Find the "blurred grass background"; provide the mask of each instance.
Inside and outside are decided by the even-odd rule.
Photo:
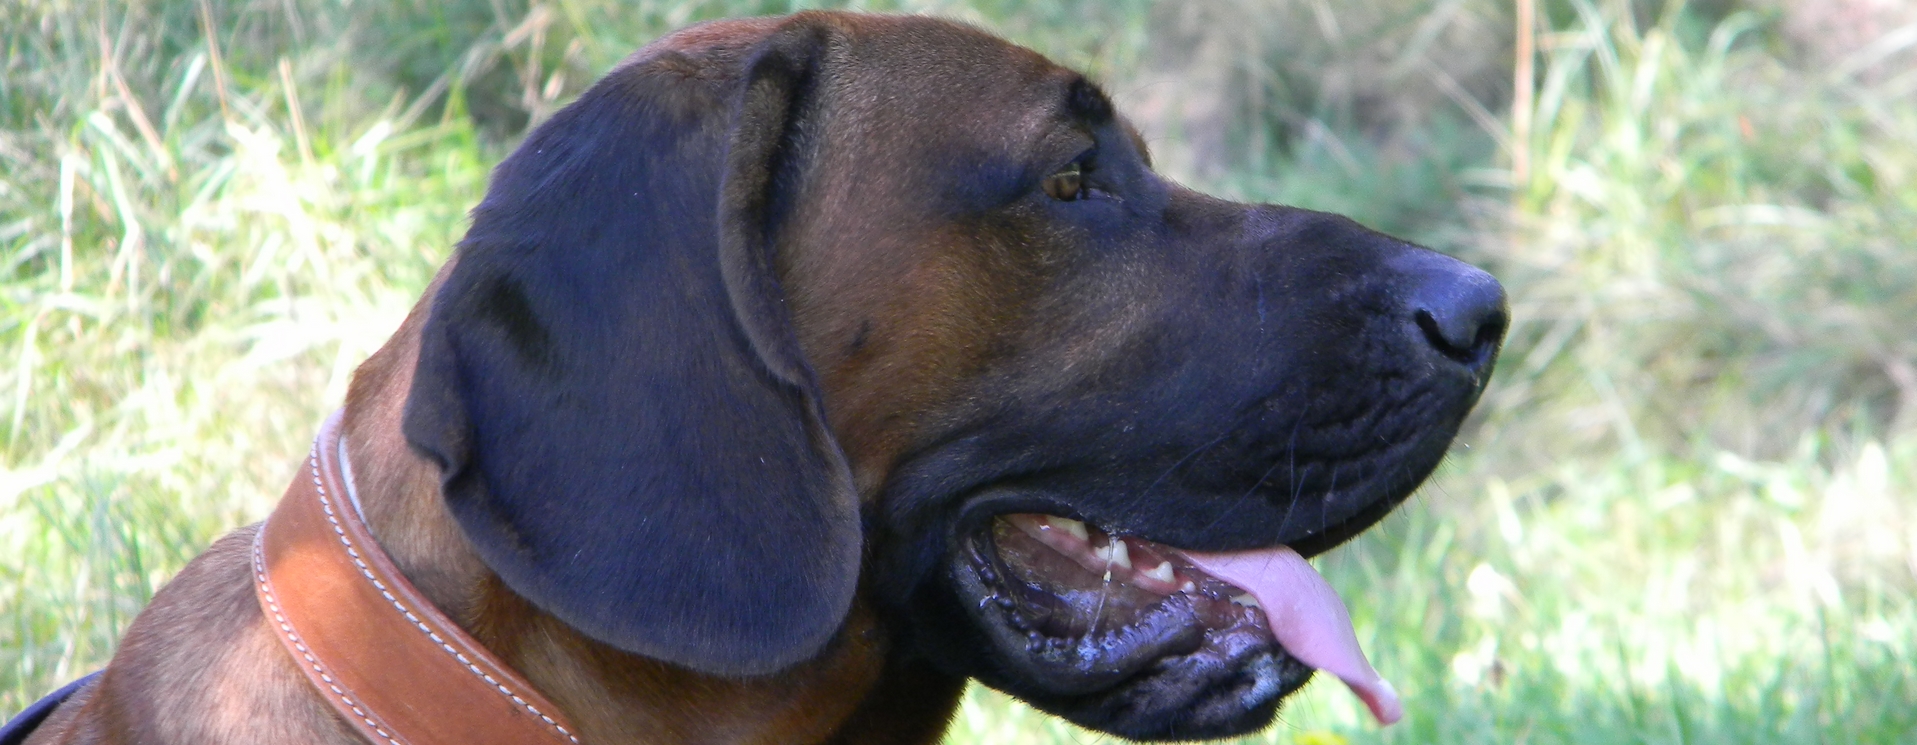
[[[457,238],[493,164],[525,133],[623,55],[666,30],[707,18],[826,6],[942,14],[975,22],[1097,75],[1145,129],[1167,173],[1207,190],[1346,213],[1491,268],[1511,290],[1515,324],[1492,388],[1434,482],[1382,527],[1317,562],[1344,594],[1375,663],[1407,696],[1407,721],[1378,731],[1335,684],[1315,683],[1252,743],[1905,743],[1917,741],[1917,41],[1917,4],[1892,0],[1053,0],[837,2],[582,0],[193,0],[3,0],[0,8],[0,510],[0,713],[104,663],[119,633],[156,587],[220,533],[264,516],[353,367],[389,334]],[[958,717],[951,742],[1072,743],[1106,740],[975,689]]]

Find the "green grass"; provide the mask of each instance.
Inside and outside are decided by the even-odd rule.
[[[1347,599],[1375,663],[1407,694],[1407,721],[1379,731],[1335,684],[1315,683],[1253,742],[1903,743],[1917,732],[1917,356],[1917,32],[1892,30],[1829,64],[1784,36],[1779,4],[1542,2],[1529,126],[1511,116],[1511,6],[1495,0],[946,2],[829,3],[972,19],[1100,75],[1122,102],[1149,99],[1164,77],[1210,80],[1223,101],[1209,120],[1160,120],[1154,143],[1178,177],[1225,193],[1345,212],[1492,267],[1511,289],[1515,324],[1496,381],[1441,474],[1396,517],[1318,563]],[[389,334],[462,230],[490,168],[523,133],[621,56],[664,30],[703,18],[825,4],[770,2],[624,2],[293,3],[14,3],[0,6],[0,499],[0,713],[101,664],[150,593],[217,535],[264,515],[353,367]],[[950,741],[1061,743],[1101,739],[985,690],[971,692]],[[1182,153],[1175,138],[1210,132],[1215,149]]]

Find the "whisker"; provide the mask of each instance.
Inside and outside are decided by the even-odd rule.
[[[1141,499],[1150,495],[1151,491],[1168,478],[1179,468],[1195,457],[1218,444],[1228,437],[1236,429],[1236,425],[1228,428],[1213,439],[1190,452],[1171,465],[1136,496]]]

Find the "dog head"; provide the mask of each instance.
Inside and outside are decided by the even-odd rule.
[[[1433,469],[1488,378],[1506,322],[1502,291],[1485,273],[1329,214],[1216,200],[1154,174],[1144,142],[1085,77],[970,28],[932,19],[811,14],[694,26],[640,51],[536,131],[500,167],[432,307],[404,416],[406,439],[441,468],[443,497],[482,559],[513,590],[596,641],[700,671],[732,676],[772,674],[822,652],[860,593],[878,608],[902,655],[920,656],[1088,726],[1135,738],[1221,736],[1262,726],[1317,665],[1297,635],[1338,630],[1325,609],[1286,621],[1255,606],[1258,596],[1316,592],[1308,580],[1246,579],[1228,559],[1315,554],[1359,533],[1403,500]]]

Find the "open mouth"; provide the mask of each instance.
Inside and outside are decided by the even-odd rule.
[[[1296,551],[1286,546],[1230,553],[1196,553],[1133,537],[1115,536],[1080,521],[1043,514],[1005,514],[992,520],[987,539],[974,542],[974,569],[992,593],[981,601],[981,609],[996,605],[1005,624],[1026,637],[1026,651],[1040,663],[1071,670],[1085,689],[1106,688],[1163,667],[1166,657],[1202,655],[1243,658],[1275,643],[1291,660],[1255,659],[1240,665],[1256,669],[1231,695],[1239,701],[1275,700],[1303,683],[1308,674],[1291,661],[1336,675],[1365,703],[1378,721],[1387,725],[1399,719],[1403,710],[1394,689],[1372,669],[1359,646],[1342,600]]]

